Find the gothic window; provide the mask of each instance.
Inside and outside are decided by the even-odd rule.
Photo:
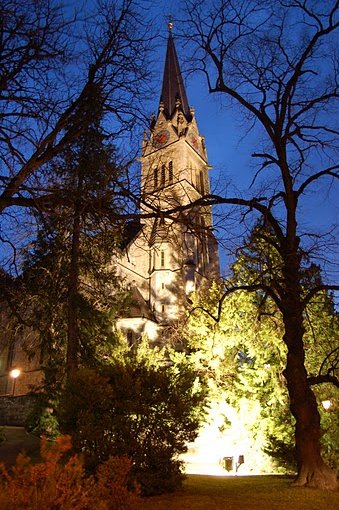
[[[200,171],[199,176],[200,184],[199,182],[200,187],[200,191],[201,195],[204,195],[205,193],[204,178],[203,171]]]
[[[127,341],[130,346],[133,344],[133,330],[129,329],[127,331]]]
[[[171,161],[169,161],[168,170],[168,175],[169,183],[172,184],[173,182],[173,162]]]
[[[157,189],[158,187],[158,168],[155,168],[154,171],[154,188]]]
[[[203,230],[204,235],[203,239],[202,250],[202,256],[204,269],[206,270],[209,262],[208,246],[207,242],[208,236],[207,238],[206,226],[206,222],[204,217],[202,215],[201,219],[201,223]]]
[[[166,166],[163,164],[161,168],[161,185],[164,186],[166,181]]]
[[[203,242],[202,249],[202,266],[204,271],[206,271],[206,261],[207,263],[206,256],[206,247],[205,242]]]

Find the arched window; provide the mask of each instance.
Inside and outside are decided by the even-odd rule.
[[[166,167],[164,163],[161,168],[161,186],[164,186],[166,182]]]
[[[157,189],[158,187],[158,168],[155,168],[153,173],[154,181],[154,188]]]
[[[203,171],[200,171],[199,173],[200,187],[200,191],[201,195],[204,195],[205,194],[205,190],[204,179]]]
[[[173,162],[171,161],[169,161],[168,168],[168,179],[170,184],[174,183],[173,182]]]

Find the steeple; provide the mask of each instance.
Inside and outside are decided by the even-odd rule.
[[[169,23],[169,32],[163,78],[162,91],[160,101],[164,109],[165,114],[169,119],[175,110],[178,99],[179,100],[182,111],[188,121],[191,117],[191,116],[184,85],[180,69],[177,55],[172,34],[172,23]]]

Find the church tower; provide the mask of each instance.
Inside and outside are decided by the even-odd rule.
[[[210,284],[219,274],[219,263],[217,243],[213,234],[212,221],[212,211],[210,206],[189,206],[210,192],[209,169],[204,139],[199,132],[193,108],[189,107],[171,29],[170,23],[161,94],[157,116],[152,116],[149,131],[144,133],[141,159],[141,215],[154,212],[155,216],[142,220],[138,233],[128,246],[123,264],[133,283],[135,301],[139,292],[146,303],[142,303],[145,316],[145,304],[149,310],[148,320],[153,320],[160,326],[165,325],[178,318],[187,305],[187,299],[190,293]]]

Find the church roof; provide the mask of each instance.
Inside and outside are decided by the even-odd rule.
[[[140,221],[140,219],[136,220],[132,220],[127,222],[124,226],[122,239],[120,245],[120,249],[123,250],[135,239],[141,230],[142,228]]]
[[[169,117],[171,117],[176,107],[176,101],[179,99],[181,103],[181,108],[187,119],[191,117],[190,111],[186,94],[185,88],[182,77],[172,34],[170,28],[167,46],[166,58],[165,62],[163,78],[162,91],[160,100],[163,104],[165,114]]]

